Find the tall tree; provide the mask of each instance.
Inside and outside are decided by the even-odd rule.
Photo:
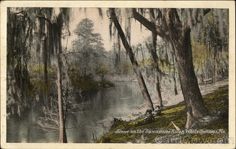
[[[50,18],[52,13],[52,9],[44,8],[39,8],[37,13],[36,14],[39,26],[38,24],[37,27],[37,33],[38,37],[37,42],[37,49],[36,49],[39,59],[38,58],[40,64],[41,56],[42,58],[43,60],[43,68],[44,84],[43,91],[44,105],[47,109],[49,107],[48,94],[48,89],[50,89],[46,86],[48,86],[48,61],[49,53],[51,52],[49,48],[50,48],[50,44],[48,44],[49,38],[50,29],[48,25],[50,25],[50,23],[44,18]],[[42,52],[42,56],[41,55],[41,51]]]
[[[48,81],[47,74],[48,60],[50,57],[50,55],[56,56],[57,79],[57,97],[58,101],[57,102],[58,106],[59,136],[59,142],[67,143],[67,138],[65,124],[65,106],[66,108],[65,102],[65,98],[63,98],[63,93],[64,95],[62,83],[63,79],[63,72],[62,68],[63,64],[62,54],[63,54],[62,42],[62,38],[63,34],[62,32],[64,28],[68,29],[69,25],[69,9],[65,8],[46,8],[40,10],[40,13],[37,13],[36,16],[39,20],[39,38],[40,36],[39,49],[42,45],[43,51],[44,73],[44,77],[45,85]],[[47,98],[47,87],[44,92],[45,96],[46,100]],[[46,101],[44,101],[48,104],[50,103]],[[58,13],[55,12],[58,11]]]
[[[65,124],[65,118],[66,120],[65,113],[65,100],[63,97],[63,88],[62,84],[63,78],[63,69],[62,71],[63,62],[62,55],[63,57],[62,38],[63,34],[62,32],[64,28],[68,29],[69,25],[69,9],[65,8],[57,8],[49,9],[51,8],[46,8],[44,9],[43,9],[36,15],[39,20],[40,23],[39,28],[39,37],[41,41],[39,43],[39,49],[41,49],[40,46],[42,46],[43,50],[44,74],[44,79],[45,85],[48,81],[47,74],[48,60],[50,55],[52,55],[56,57],[57,79],[56,83],[57,85],[57,96],[58,112],[59,132],[59,142],[67,143],[67,138]],[[47,87],[44,92],[45,96],[46,99],[47,97]],[[44,102],[48,103],[50,102],[46,101]],[[58,11],[58,13],[55,12]]]
[[[73,49],[75,53],[77,53],[76,57],[76,61],[78,61],[76,64],[79,69],[81,73],[81,77],[86,77],[86,76],[95,74],[95,70],[100,68],[99,67],[99,66],[95,64],[101,64],[102,62],[102,58],[104,57],[105,49],[104,51],[103,41],[101,35],[98,33],[94,33],[94,25],[93,21],[87,18],[81,20],[77,26],[74,32],[77,36],[77,37],[73,42]]]
[[[194,9],[183,9],[179,10],[175,9],[157,9],[155,18],[157,23],[154,24],[136,11],[136,9],[133,9],[133,17],[138,21],[144,26],[152,32],[156,32],[157,35],[161,37],[165,40],[172,44],[175,52],[176,61],[179,74],[180,81],[181,87],[186,105],[187,111],[187,115],[186,128],[191,128],[194,122],[208,113],[203,101],[198,84],[193,65],[192,54],[191,38],[190,34],[191,32],[191,28],[196,24],[201,21],[202,17],[210,11],[209,9],[200,9],[202,10],[197,9],[193,10]]]
[[[155,68],[157,73],[156,78],[156,89],[158,97],[157,100],[158,98],[158,103],[160,107],[163,107],[162,100],[161,88],[161,84],[160,77],[161,73],[158,62],[158,57],[156,52],[157,40],[157,34],[156,30],[153,30],[152,33],[152,41],[153,47],[150,51],[150,52],[152,56],[152,60],[153,58]],[[154,9],[149,9],[149,11],[151,22],[154,26],[155,24],[155,18]]]
[[[8,99],[7,104],[9,111],[12,115],[16,115],[20,116],[23,111],[28,108],[29,96],[30,88],[31,84],[30,82],[28,69],[29,51],[31,47],[32,41],[33,22],[29,18],[29,14],[24,11],[24,9],[18,8],[13,9],[9,8],[7,10],[8,14],[7,23],[7,64],[8,64],[7,71],[8,94]]]
[[[58,99],[58,103],[59,121],[59,142],[67,143],[67,138],[65,124],[65,118],[66,120],[65,114],[65,110],[64,108],[65,106],[62,94],[63,94],[62,81],[62,64],[63,66],[62,57],[63,52],[62,47],[62,35],[63,25],[65,24],[68,29],[69,21],[69,12],[70,10],[66,8],[60,8],[60,11],[56,19],[55,23],[53,23],[53,29],[55,37],[54,46],[56,51],[57,57],[57,85]]]
[[[228,29],[227,31],[228,25],[228,21],[227,10],[219,9],[214,9],[203,19],[203,23],[199,24],[198,25],[194,31],[199,33],[195,33],[196,35],[192,38],[197,38],[198,43],[205,44],[208,48],[207,56],[211,59],[207,59],[205,63],[207,64],[205,70],[206,71],[210,74],[206,77],[211,77],[213,82],[215,83],[217,81],[218,77],[218,72],[220,72],[220,63],[222,62],[222,58],[220,55],[220,53],[224,52],[224,47],[227,47],[228,40],[227,35],[228,37]],[[201,29],[201,32],[198,31]]]

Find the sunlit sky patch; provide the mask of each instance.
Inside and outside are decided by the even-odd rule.
[[[100,33],[102,37],[104,45],[104,48],[108,51],[112,49],[112,41],[110,40],[109,31],[109,19],[107,15],[106,14],[106,10],[108,9],[104,8],[102,9],[103,13],[103,17],[99,16],[98,9],[96,8],[90,8],[84,9],[76,8],[72,8],[71,13],[70,24],[69,28],[71,33],[71,36],[68,37],[67,49],[70,50],[72,47],[72,41],[76,39],[76,35],[75,35],[74,31],[77,25],[82,19],[86,18],[91,19],[94,23],[94,33]],[[138,43],[142,43],[149,35],[150,37],[150,32],[145,29],[145,27],[142,27],[142,31],[140,28],[140,23],[135,21],[131,19],[131,45],[137,45]],[[125,27],[124,21],[122,21],[122,27],[124,31],[124,25]],[[64,40],[64,46],[66,46],[66,42]]]

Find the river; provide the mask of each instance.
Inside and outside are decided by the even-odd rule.
[[[67,134],[68,142],[73,143],[88,143],[92,142],[101,136],[108,131],[111,125],[114,118],[123,118],[121,119],[130,118],[134,118],[137,113],[141,114],[144,113],[146,108],[142,106],[144,102],[142,97],[138,83],[135,81],[125,81],[121,82],[116,82],[115,87],[107,88],[101,90],[94,94],[88,95],[83,101],[79,103],[80,110],[72,114],[67,115],[66,126],[66,130]],[[38,114],[35,112],[37,108],[32,108],[28,115],[21,120],[12,118],[7,120],[7,142],[35,142],[33,143],[41,142],[45,143],[50,142],[57,142],[58,138],[58,131],[46,131],[41,129],[32,123],[32,122],[36,120]],[[183,101],[183,96],[180,90],[180,86],[178,89],[179,95],[174,95],[173,88],[169,87],[172,85],[166,85],[169,82],[167,81],[161,83],[164,84],[162,88],[163,102],[164,106],[174,105],[182,101]],[[203,96],[204,95],[210,93],[217,89],[219,87],[224,86],[228,84],[228,80],[222,80],[214,84],[200,85],[200,89]],[[148,89],[154,103],[156,102],[155,98],[154,87],[150,85],[151,83],[148,84]]]
[[[134,81],[130,82],[116,82],[115,87],[103,89],[94,94],[88,95],[84,101],[78,104],[83,109],[76,112],[67,116],[66,125],[66,130],[67,134],[68,142],[75,143],[86,143],[93,142],[103,134],[107,132],[112,123],[112,120],[115,118],[123,117],[128,115],[134,111],[137,107],[143,103],[143,98],[142,98],[138,84]],[[25,118],[20,120],[12,118],[7,120],[7,142],[35,142],[33,143],[42,142],[57,142],[58,138],[58,131],[46,131],[41,129],[32,123],[37,117],[37,113],[33,108]]]

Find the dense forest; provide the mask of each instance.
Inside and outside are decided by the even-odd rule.
[[[229,63],[228,59],[229,29],[229,13],[227,9],[196,9],[154,8],[34,8],[7,8],[7,142],[59,142],[63,143],[72,142],[139,142],[140,138],[145,143],[166,142],[159,139],[168,135],[145,135],[128,133],[124,136],[117,134],[117,130],[168,129],[173,129],[178,131],[193,129],[211,129],[216,130],[221,129],[226,132],[215,138],[219,139],[225,138],[228,133],[228,81]],[[107,31],[102,33],[95,26],[101,22],[106,22],[102,29]],[[135,32],[145,37],[142,41],[136,42]],[[79,19],[73,30],[71,28],[71,22],[74,22]],[[83,19],[75,16],[79,14],[84,14]],[[94,15],[98,16],[96,20],[90,17]],[[218,123],[217,127],[211,125]],[[110,48],[105,44],[110,43]],[[208,143],[205,139],[202,143]],[[109,39],[105,38],[108,33]]]

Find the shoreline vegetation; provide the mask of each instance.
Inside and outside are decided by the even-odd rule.
[[[213,142],[225,142],[224,138],[228,132],[228,103],[229,49],[229,9],[191,8],[186,9],[172,8],[88,8],[80,9],[76,8],[8,7],[7,12],[7,108],[8,130],[7,140],[13,142],[34,142],[43,141],[48,142],[52,141],[61,143],[74,142],[85,143],[92,142],[147,143],[164,143],[171,139],[181,143],[192,142],[196,139],[206,139],[197,141],[202,143]],[[196,132],[190,133],[192,129],[220,130],[221,133],[205,135]],[[45,131],[35,131],[35,125],[42,127]],[[159,129],[166,129],[166,134],[160,135]],[[53,139],[49,134],[50,130],[55,130]],[[140,41],[135,33],[142,35]],[[114,124],[106,124],[107,120],[111,123],[114,118]],[[110,132],[104,134],[110,126]],[[67,127],[71,123],[74,127]],[[103,134],[100,140],[96,139]],[[37,136],[32,139],[32,134]]]
[[[98,138],[97,143],[227,143],[228,131],[228,85],[221,87],[209,94],[203,96],[204,102],[209,110],[209,115],[203,118],[196,123],[195,127],[189,130],[185,129],[186,116],[184,102],[181,102],[175,105],[169,106],[164,108],[160,113],[152,114],[151,116],[145,115],[139,117],[133,120],[127,121],[120,119],[115,118],[111,127],[110,130],[99,139]],[[160,130],[166,130],[163,132]]]

